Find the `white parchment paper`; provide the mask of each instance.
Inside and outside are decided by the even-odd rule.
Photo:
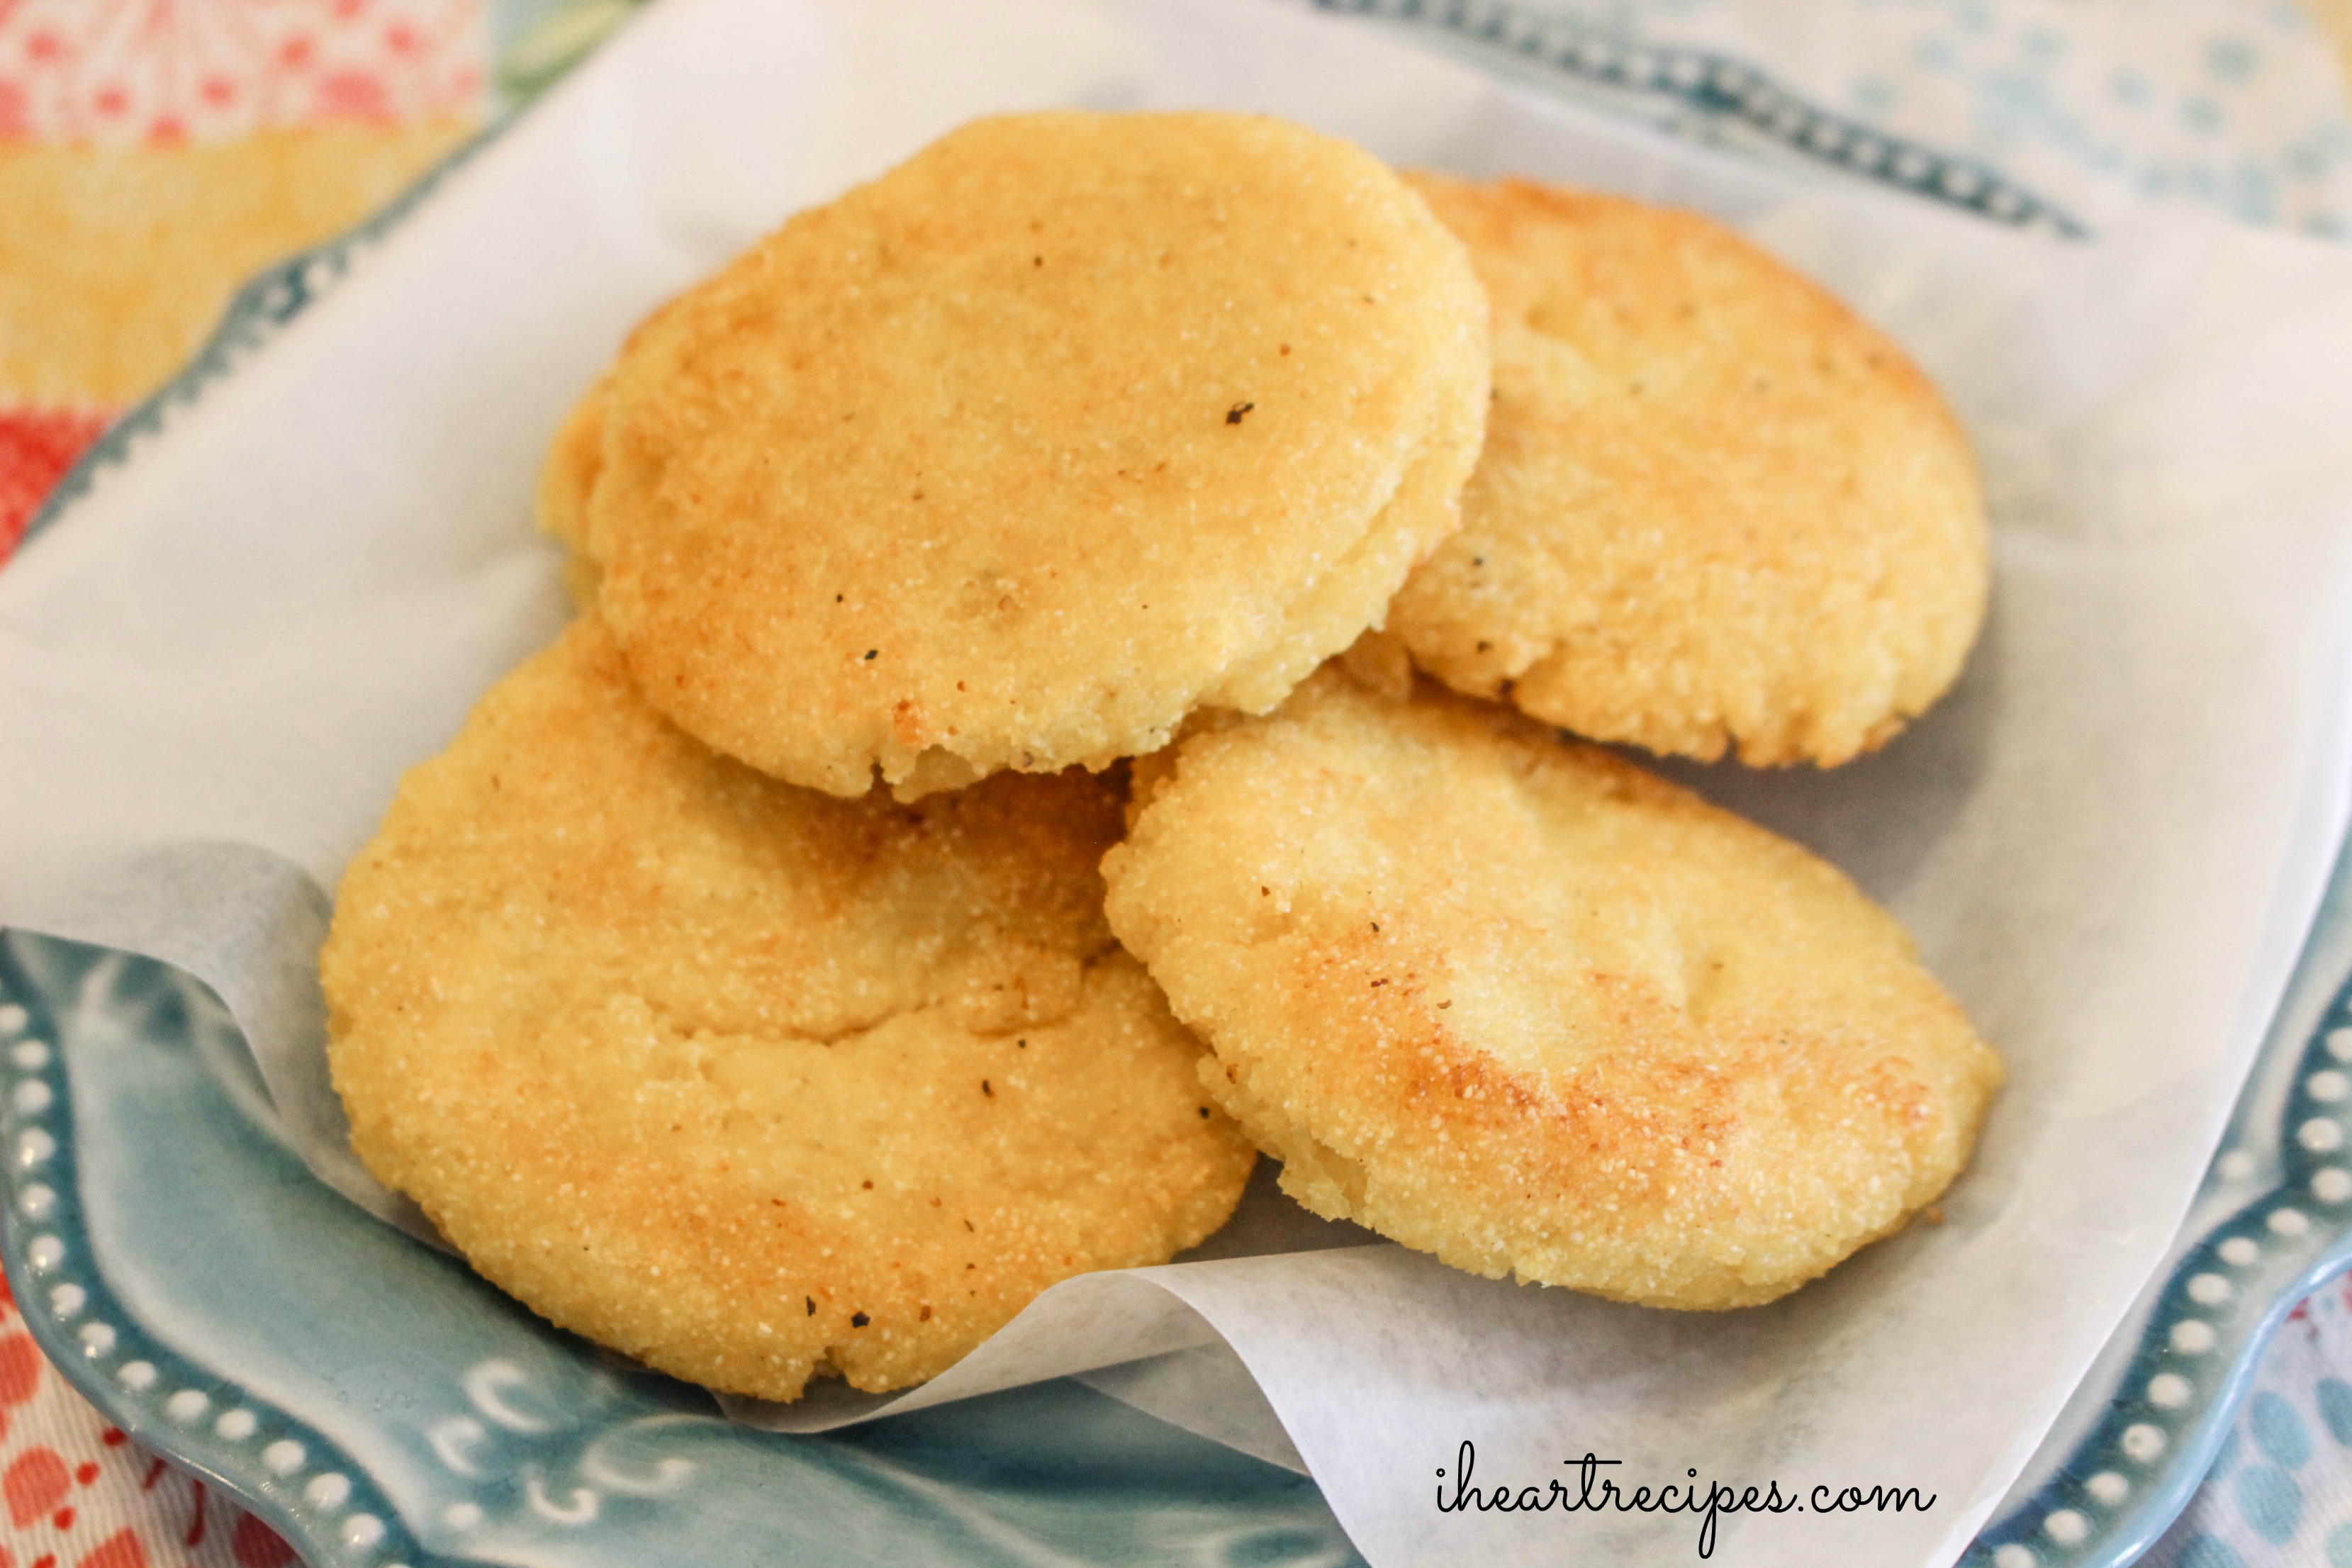
[[[400,1221],[349,1157],[321,1068],[314,960],[332,885],[409,766],[446,742],[478,694],[559,627],[554,555],[528,528],[533,473],[555,423],[637,316],[777,222],[981,111],[1052,104],[1257,107],[1353,137],[1395,161],[1580,182],[1712,209],[1822,279],[1908,344],[1950,393],[1987,464],[2000,571],[1991,624],[1959,689],[1885,752],[1828,775],[1685,769],[1702,786],[1820,848],[1898,911],[2013,1070],[1973,1169],[1925,1224],[1772,1308],[1720,1316],[1654,1312],[1478,1279],[1298,1215],[1261,1182],[1238,1225],[1190,1262],[1066,1282],[948,1375],[894,1401],[825,1391],[762,1422],[817,1426],[1069,1372],[1205,1433],[1309,1469],[1373,1563],[1693,1562],[1698,1522],[1686,1516],[1444,1513],[1434,1472],[1475,1441],[1477,1482],[1542,1486],[1590,1450],[1624,1483],[1894,1484],[1935,1496],[1925,1513],[1727,1519],[1716,1560],[1742,1564],[1949,1562],[1989,1510],[2171,1237],[2293,956],[2341,824],[2347,776],[2333,699],[2352,537],[2352,258],[2320,246],[2215,228],[2144,226],[2077,245],[2005,231],[1858,185],[1815,186],[1592,119],[1357,26],[1241,0],[1030,0],[1013,5],[668,0],[353,261],[353,275],[187,405],[0,576],[0,921],[166,957],[212,982],[252,1037],[279,1113],[325,1180]]]

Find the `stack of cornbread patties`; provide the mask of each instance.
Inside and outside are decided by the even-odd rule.
[[[343,883],[323,964],[335,1076],[368,1167],[417,1200],[480,1271],[558,1323],[719,1389],[792,1399],[821,1371],[877,1391],[933,1375],[1073,1272],[1163,1261],[1224,1222],[1261,1148],[1301,1201],[1471,1268],[1679,1307],[1768,1300],[1903,1223],[1961,1168],[2000,1068],[1886,916],[1805,852],[1481,697],[1617,739],[1832,761],[1884,739],[1952,679],[1983,601],[1983,533],[1964,441],[1892,346],[1717,229],[1633,207],[1621,234],[1546,192],[1407,184],[1347,143],[1255,116],[1045,113],[978,122],[780,231],[646,321],[559,433],[541,481],[541,521],[572,547],[580,621],[485,698],[449,752],[415,770]],[[1601,299],[1566,258],[1652,244],[1658,224],[1684,234],[1675,302]],[[1603,350],[1550,324],[1597,309],[1662,379],[1663,424],[1626,411]],[[1773,423],[1719,406],[1756,344],[1799,373]],[[1837,606],[1838,649],[1775,643],[1809,595]],[[1680,497],[1643,499],[1693,432],[1713,433]],[[1780,596],[1726,632],[1702,613],[1745,582]],[[1705,499],[1778,463],[1801,494]]]

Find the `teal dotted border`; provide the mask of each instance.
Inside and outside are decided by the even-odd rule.
[[[76,1182],[74,1123],[58,1023],[46,993],[23,969],[12,932],[0,935],[0,1256],[26,1326],[49,1362],[88,1401],[134,1439],[212,1483],[278,1531],[311,1568],[460,1568],[453,1560],[423,1551],[390,1500],[355,1458],[317,1429],[173,1352],[141,1324],[110,1288],[94,1257]],[[118,954],[110,960],[152,966],[152,962]],[[183,1005],[159,984],[163,1005]]]
[[[1807,160],[2008,226],[2042,228],[2080,238],[2087,230],[2065,211],[1979,162],[1955,156],[1824,110],[1779,84],[1769,74],[1737,59],[1694,48],[1635,44],[1568,19],[1531,16],[1501,0],[1312,0],[1318,10],[1438,28],[1488,50],[1596,87],[1667,100],[1709,122],[1739,126]]]
[[[1963,1568],[2119,1568],[2152,1547],[2201,1486],[2252,1388],[2263,1352],[2299,1302],[2352,1266],[2352,976],[2345,978],[2301,1052],[2277,1128],[2277,1183],[2248,1196],[2210,1228],[2175,1265],[2110,1406],[2046,1484],[1980,1533],[1962,1561]],[[2208,1195],[2250,1185],[2261,1159],[2240,1137],[2217,1157],[2205,1182]]]

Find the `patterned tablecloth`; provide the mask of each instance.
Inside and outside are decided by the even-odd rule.
[[[236,285],[267,260],[354,223],[470,132],[545,83],[626,13],[629,0],[0,0],[0,562],[5,562],[47,489],[113,416],[153,387],[199,343]],[[2338,43],[2288,0],[1822,0],[1801,9],[1780,0],[1484,0],[1570,20],[1619,37],[1745,58],[1822,109],[1990,164],[2089,227],[2128,205],[2171,203],[2329,237],[2352,237],[2352,121]],[[131,1443],[77,1397],[40,1356],[0,1289],[0,1568],[278,1567],[294,1555],[268,1529]],[[2159,1568],[2243,1568],[2276,1563],[2352,1568],[2352,1285],[2338,1283],[2306,1301],[2261,1368],[2256,1392],[2200,1497],[2148,1561]],[[2320,16],[2352,16],[2348,0],[2311,0]]]

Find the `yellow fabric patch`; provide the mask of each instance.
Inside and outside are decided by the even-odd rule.
[[[267,132],[221,142],[113,147],[0,142],[0,398],[79,405],[121,406],[150,392],[200,346],[240,283],[268,262],[347,228],[383,204],[475,129],[471,118],[453,116],[401,127],[346,125]]]

